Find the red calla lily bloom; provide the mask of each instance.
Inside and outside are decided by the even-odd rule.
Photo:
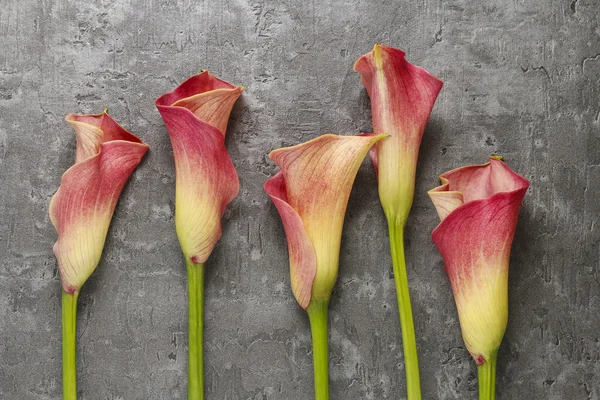
[[[444,260],[445,268],[450,280],[459,316],[463,338],[468,350],[479,366],[480,399],[494,399],[496,356],[506,328],[508,319],[508,276],[510,252],[520,207],[529,185],[528,180],[515,173],[502,161],[492,158],[488,164],[458,168],[441,175],[442,185],[428,192],[442,221],[433,232],[432,237]]]
[[[66,120],[75,128],[76,140],[76,163],[63,174],[60,187],[50,202],[49,212],[51,221],[58,233],[58,239],[53,248],[57,261],[63,289],[62,302],[63,346],[63,389],[64,399],[76,399],[75,334],[77,300],[81,288],[99,263],[112,216],[121,191],[133,171],[149,148],[141,140],[124,129],[105,112],[97,115],[67,115]]]
[[[374,131],[389,134],[390,137],[382,140],[371,150],[370,155],[377,172],[379,196],[388,224],[393,265],[401,326],[407,384],[408,400],[419,400],[421,396],[416,342],[404,254],[404,228],[413,202],[417,159],[422,137],[433,106],[442,87],[442,82],[425,70],[406,61],[404,52],[398,49],[375,44],[373,51],[360,57],[354,66],[354,70],[361,74],[361,80],[370,96]]]
[[[172,92],[163,95],[155,102],[165,123],[172,143],[176,168],[176,227],[179,240],[186,259],[200,265],[206,261],[221,235],[221,218],[228,203],[232,201],[239,191],[239,184],[237,174],[225,147],[224,141],[230,112],[235,102],[243,90],[217,78],[206,71],[188,79]]]
[[[189,399],[203,398],[203,311],[204,265],[221,235],[221,218],[227,206],[239,192],[239,181],[233,164],[227,152],[224,141],[229,117],[232,107],[244,88],[221,80],[205,71],[188,79],[173,91],[165,94],[157,99],[156,105],[164,121],[172,144],[176,169],[176,198],[175,215],[177,235],[186,260],[188,275],[189,325],[188,395]]]
[[[132,172],[138,165],[148,148],[140,139],[128,132],[105,112],[97,115],[70,115],[65,118],[75,128],[76,138],[76,163],[63,174],[60,187],[51,200],[49,210],[50,218],[58,233],[58,239],[53,249],[56,256],[64,291],[68,293],[77,293],[96,267],[100,259],[109,225],[120,193]]]

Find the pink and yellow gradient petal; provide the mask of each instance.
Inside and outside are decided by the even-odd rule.
[[[225,137],[230,114],[234,105],[244,88],[230,84],[205,71],[188,79],[172,91],[163,95],[156,100],[156,105],[165,123],[173,149],[176,172],[176,189],[175,222],[177,234],[186,262],[188,277],[188,398],[193,399],[204,398],[203,331],[204,297],[204,265],[222,234],[221,219],[227,206],[239,192],[238,176],[225,146]]]
[[[292,291],[301,307],[307,310],[312,298],[312,286],[316,275],[317,261],[314,247],[310,237],[306,231],[301,217],[296,211],[288,202],[284,177],[282,172],[278,172],[274,177],[266,181],[264,186],[265,190],[275,205],[281,217],[287,237],[290,265],[290,274]]]
[[[310,298],[329,299],[337,277],[341,236],[347,203],[356,174],[369,149],[386,135],[369,134],[357,136],[342,136],[327,134],[300,145],[274,150],[269,157],[281,168],[281,172],[269,180],[265,186],[267,192],[275,202],[283,218],[289,243],[293,244],[290,248],[291,269],[299,273],[292,273],[292,286],[302,288],[301,293],[306,294],[309,283],[312,288]],[[305,295],[297,296],[298,301],[305,309],[308,305]],[[303,260],[302,266],[297,265],[295,260]]]
[[[241,86],[235,86],[214,76],[207,71],[203,72],[188,79],[173,91],[165,94],[158,99],[156,104],[162,106],[168,106],[185,108],[189,110],[201,121],[216,128],[225,136],[230,114],[235,103],[245,88]]]
[[[407,384],[407,396],[409,400],[421,400],[420,381],[416,342],[404,252],[404,228],[413,202],[417,161],[422,137],[433,106],[442,87],[443,83],[424,69],[407,62],[404,51],[376,44],[371,52],[359,57],[353,69],[361,74],[361,80],[370,97],[374,132],[386,132],[390,137],[380,141],[370,152],[371,158],[377,172],[379,197],[387,219],[401,328]]]
[[[173,148],[176,170],[176,230],[182,249],[187,260],[197,264],[205,263],[221,235],[221,219],[227,206],[239,192],[239,183],[236,171],[226,149],[224,139],[231,109],[243,90],[242,86],[235,86],[217,78],[206,71],[191,77],[174,90],[157,99],[156,104],[167,128]]]
[[[442,221],[431,236],[441,253],[452,287],[459,315],[463,337],[469,351],[478,364],[484,363],[499,348],[508,320],[508,275],[510,252],[521,203],[529,185],[528,181],[514,172],[502,161],[492,159],[484,165],[462,167],[441,175],[442,185],[428,192]]]
[[[413,201],[416,167],[420,144],[428,119],[443,83],[424,69],[406,61],[404,52],[398,49],[376,44],[371,52],[359,57],[353,69],[361,74],[361,80],[369,95],[371,103],[374,132],[383,132],[391,136],[379,142],[371,151],[371,157],[378,174],[380,199],[386,215],[405,222]]]
[[[367,134],[356,136],[343,136],[328,134],[299,145],[275,150],[269,156],[282,170],[266,182],[264,188],[274,203],[282,219],[288,242],[291,284],[293,292],[299,304],[307,311],[311,327],[313,347],[315,400],[329,400],[328,371],[328,306],[332,291],[337,278],[342,231],[348,199],[358,170],[369,149],[386,135]]]
[[[96,267],[100,259],[110,222],[121,191],[133,171],[149,148],[140,139],[125,130],[105,112],[97,115],[69,115],[66,119],[76,130],[76,163],[65,172],[61,180],[61,186],[51,200],[49,210],[50,218],[59,235],[53,249],[57,259],[64,291],[68,293],[79,291]]]

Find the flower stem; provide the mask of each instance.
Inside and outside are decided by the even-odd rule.
[[[204,298],[204,264],[195,264],[188,260],[186,263],[188,279],[188,331],[189,335],[188,354],[188,400],[204,400],[204,383],[203,344],[203,320]]]
[[[76,316],[78,295],[78,291],[71,294],[62,291],[62,351],[63,373],[63,400],[77,400],[76,377]]]
[[[307,310],[309,317],[311,328],[313,349],[315,400],[329,400],[329,391],[328,337],[328,310],[329,300],[323,300],[313,299],[310,304]]]
[[[478,366],[479,395],[479,400],[495,400],[496,369],[497,363],[497,351],[492,353],[489,359],[484,362],[484,364]]]
[[[397,225],[392,219],[388,219],[388,223],[391,251],[399,312],[401,327],[406,376],[407,396],[407,400],[421,400],[421,395],[419,368],[414,325],[409,291],[405,257],[404,252],[404,225]]]

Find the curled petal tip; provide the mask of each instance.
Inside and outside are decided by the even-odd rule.
[[[475,200],[487,199],[501,192],[511,192],[524,193],[529,185],[529,181],[513,171],[502,161],[495,157],[490,157],[490,161],[481,165],[472,165],[459,168],[446,172],[440,176],[441,185],[428,191],[429,195],[437,210],[441,220],[445,219],[447,215],[465,203]]]
[[[178,107],[187,109],[193,113],[199,120],[218,129],[224,137],[226,130],[230,114],[234,104],[244,89],[242,86],[235,86],[214,76],[207,71],[205,71],[188,79],[174,90],[159,97],[156,102],[157,107]]]

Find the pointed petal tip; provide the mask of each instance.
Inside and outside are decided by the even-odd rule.
[[[392,136],[386,133],[380,133],[370,132],[368,133],[362,133],[356,136],[367,137],[373,137],[378,139],[376,140],[380,140],[387,137]]]
[[[388,46],[377,43],[376,43],[373,48],[373,52],[376,57],[380,57],[382,53],[393,53],[398,56],[402,58],[404,58],[406,54],[404,51],[398,48]]]

